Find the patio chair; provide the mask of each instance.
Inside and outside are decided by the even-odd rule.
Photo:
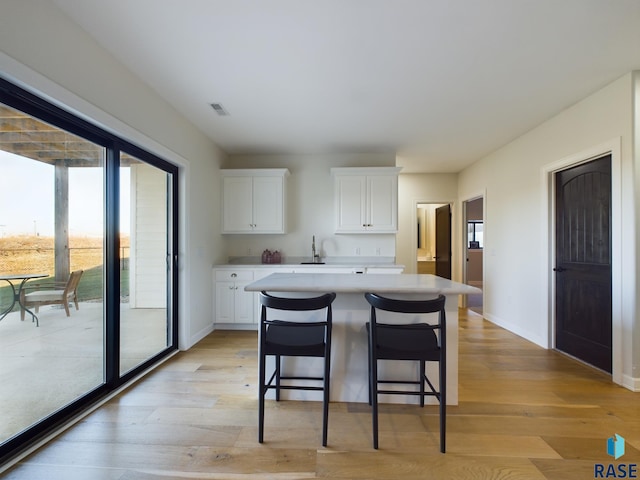
[[[34,307],[37,314],[40,306],[47,305],[63,305],[67,317],[70,317],[69,303],[73,301],[77,311],[79,308],[77,294],[77,288],[84,270],[78,270],[71,273],[66,283],[39,284],[27,285],[21,292],[20,298],[21,314],[21,320],[24,320],[26,308]]]

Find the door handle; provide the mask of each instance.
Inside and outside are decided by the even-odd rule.
[[[554,270],[553,271],[560,273],[566,271],[566,269],[562,267],[556,267],[552,269]]]

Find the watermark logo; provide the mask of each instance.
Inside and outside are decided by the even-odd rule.
[[[606,464],[598,463],[594,464],[594,478],[603,478],[607,479],[611,478],[638,479],[638,467],[636,463],[626,463],[612,463]],[[607,454],[616,460],[622,457],[625,453],[625,439],[617,433],[613,436],[607,439]]]
[[[615,433],[613,437],[608,438],[607,443],[607,454],[611,456],[616,460],[624,455],[625,451],[625,439],[621,436]]]

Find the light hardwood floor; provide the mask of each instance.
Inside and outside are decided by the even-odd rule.
[[[331,403],[329,422],[329,447],[321,447],[321,414],[319,402],[267,402],[264,445],[257,444],[256,355],[256,332],[214,332],[192,349],[182,353],[3,475],[5,479],[90,480],[215,479],[400,479],[594,479],[594,463],[640,463],[640,396],[611,383],[610,378],[559,354],[538,347],[486,321],[474,313],[460,311],[460,405],[448,408],[447,454],[439,454],[437,406],[381,405],[379,451],[371,449],[370,412],[366,404]],[[615,462],[606,453],[606,439],[617,433],[626,439],[626,455]]]

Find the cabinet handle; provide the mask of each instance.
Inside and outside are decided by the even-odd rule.
[[[232,290],[235,288],[232,286],[227,287],[231,290]]]
[[[233,278],[237,277],[237,274],[236,273],[232,273],[231,276]]]

